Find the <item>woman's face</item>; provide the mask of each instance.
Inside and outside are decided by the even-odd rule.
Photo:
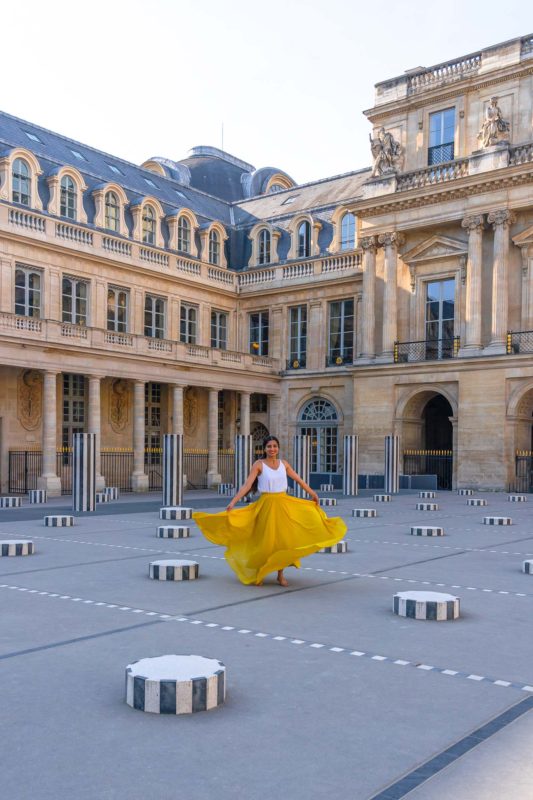
[[[268,457],[272,458],[276,458],[279,452],[279,447],[278,443],[274,440],[269,440],[265,446],[265,452]]]

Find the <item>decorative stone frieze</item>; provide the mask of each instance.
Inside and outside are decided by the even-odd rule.
[[[25,370],[18,376],[17,397],[17,415],[22,427],[28,430],[34,430],[40,426],[42,414],[42,391],[43,383],[41,374],[34,370]]]

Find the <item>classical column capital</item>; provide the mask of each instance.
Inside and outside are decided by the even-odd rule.
[[[470,232],[479,229],[483,228],[484,220],[483,215],[471,215],[464,218],[461,223],[461,227],[469,231]]]
[[[497,226],[501,225],[505,227],[510,227],[516,220],[516,216],[511,210],[507,209],[499,209],[489,213],[487,219],[488,223],[493,225],[493,229]]]
[[[379,235],[378,240],[379,244],[386,247],[389,246],[401,246],[405,240],[404,235],[400,232],[393,231],[391,232],[387,232]]]
[[[363,237],[360,241],[360,247],[365,251],[376,252],[377,246],[377,241],[375,236],[369,236],[367,237]]]

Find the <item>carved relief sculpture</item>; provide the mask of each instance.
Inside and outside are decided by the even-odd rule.
[[[19,375],[18,382],[18,392],[17,415],[22,426],[27,430],[33,430],[40,426],[42,414],[42,377],[39,372],[32,370],[25,370]]]
[[[188,387],[185,391],[183,414],[184,426],[184,432],[189,435],[193,435],[197,427],[198,415],[198,404],[194,389],[192,387]]]
[[[372,177],[374,177],[396,173],[399,169],[402,150],[400,143],[395,140],[391,133],[386,131],[382,126],[378,132],[377,137],[373,139],[371,135],[369,135],[371,150],[374,161],[372,173]]]
[[[117,433],[123,432],[127,425],[129,414],[128,387],[127,382],[121,379],[115,379],[112,384],[109,402],[109,418],[112,429]]]
[[[509,142],[510,122],[503,119],[501,110],[498,105],[498,97],[492,97],[485,113],[485,119],[477,138],[481,141],[482,147],[488,147],[496,144],[500,142]]]

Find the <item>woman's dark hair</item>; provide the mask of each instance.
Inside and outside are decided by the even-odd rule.
[[[268,434],[264,439],[262,446],[263,450],[262,459],[266,458],[266,447],[269,442],[273,441],[277,443],[278,447],[280,446],[279,440],[276,436]],[[258,482],[258,475],[252,485],[251,492],[255,494],[257,492]]]

